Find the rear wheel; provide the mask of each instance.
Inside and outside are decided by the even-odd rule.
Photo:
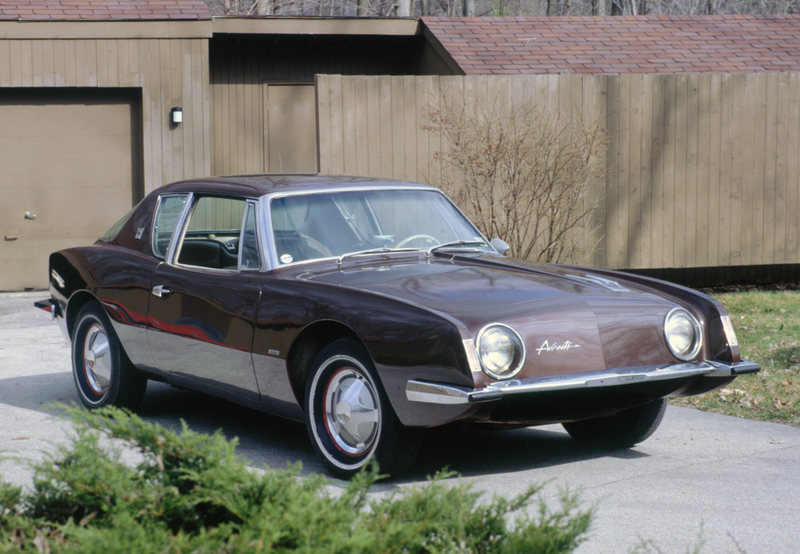
[[[614,449],[629,448],[651,436],[660,424],[663,418],[667,404],[667,399],[663,398],[634,408],[629,409],[607,417],[599,417],[582,421],[564,423],[563,426],[574,440],[584,445],[604,449]]]
[[[353,476],[373,459],[377,461],[382,474],[397,474],[408,468],[413,461],[419,448],[421,430],[404,427],[394,412],[380,383],[369,355],[359,343],[351,339],[341,339],[326,347],[316,359],[307,383],[305,399],[306,421],[313,447],[330,473],[339,478],[347,479]]]
[[[147,380],[131,363],[126,356],[105,312],[99,304],[93,302],[84,306],[78,314],[72,338],[72,356],[73,374],[77,390],[82,403],[90,409],[105,406],[117,406],[134,410],[140,405],[146,388]]]

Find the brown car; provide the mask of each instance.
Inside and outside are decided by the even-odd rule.
[[[739,374],[759,371],[758,365],[741,359],[730,319],[722,305],[701,293],[663,282],[609,271],[529,263],[504,257],[505,243],[487,240],[440,190],[408,182],[314,175],[264,175],[192,180],[172,184],[154,191],[92,246],[61,250],[50,256],[50,300],[36,304],[51,311],[71,342],[74,378],[81,401],[89,408],[112,405],[136,409],[149,378],[211,394],[267,412],[306,422],[313,446],[332,474],[350,477],[374,457],[385,474],[406,469],[416,456],[423,428],[450,424],[513,427],[560,422],[577,441],[604,448],[626,448],[649,437],[661,421],[668,397],[702,394],[727,384]]]

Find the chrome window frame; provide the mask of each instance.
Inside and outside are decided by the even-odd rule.
[[[252,273],[264,271],[265,266],[265,256],[264,256],[260,237],[263,233],[260,232],[259,225],[260,218],[258,208],[258,201],[253,199],[247,199],[247,201],[241,227],[238,257],[238,271]],[[252,212],[255,219],[254,231],[256,235],[255,240],[257,252],[259,259],[259,268],[247,268],[243,267],[243,250],[246,228],[246,224],[248,216]]]
[[[171,263],[172,256],[174,253],[177,230],[183,227],[186,217],[186,212],[194,194],[190,192],[186,193],[165,193],[159,196],[153,213],[151,227],[151,251],[155,258],[163,260],[168,263]],[[184,203],[172,230],[166,252],[163,256],[158,253],[156,248],[157,232],[156,222],[162,203],[165,198],[173,198],[176,197],[184,197]]]
[[[200,193],[191,192],[187,193],[166,193],[162,197],[177,196],[186,196],[184,205],[174,228],[181,231],[172,233],[166,258],[162,258],[167,264],[184,269],[218,272],[233,273],[243,272],[254,273],[263,272],[265,268],[265,259],[263,245],[261,238],[262,233],[259,229],[259,199],[255,198],[212,193]],[[236,269],[215,268],[182,264],[178,263],[177,258],[179,253],[178,246],[183,243],[188,227],[190,216],[200,199],[208,197],[238,200],[246,203],[245,209],[239,229],[240,247],[237,256],[237,265]],[[252,207],[255,217],[256,241],[260,264],[260,268],[242,268],[241,244],[244,233],[245,222],[248,211]],[[158,206],[162,200],[160,196]]]

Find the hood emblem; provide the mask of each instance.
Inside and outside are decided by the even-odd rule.
[[[567,340],[561,343],[554,343],[551,345],[548,340],[545,340],[540,347],[536,349],[537,355],[541,355],[542,353],[557,352],[562,352],[581,347],[580,345]]]

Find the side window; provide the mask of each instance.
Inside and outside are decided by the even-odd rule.
[[[184,235],[178,249],[177,264],[213,269],[238,270],[240,240],[242,234],[243,220],[247,204],[246,200],[215,197],[200,197],[195,204],[189,217]]]
[[[255,204],[248,204],[244,224],[241,241],[241,268],[247,270],[256,270],[261,268],[258,246],[256,229],[255,208]]]
[[[160,198],[155,217],[152,248],[155,256],[165,259],[169,244],[186,199],[187,195],[178,195],[176,196],[164,196]]]

